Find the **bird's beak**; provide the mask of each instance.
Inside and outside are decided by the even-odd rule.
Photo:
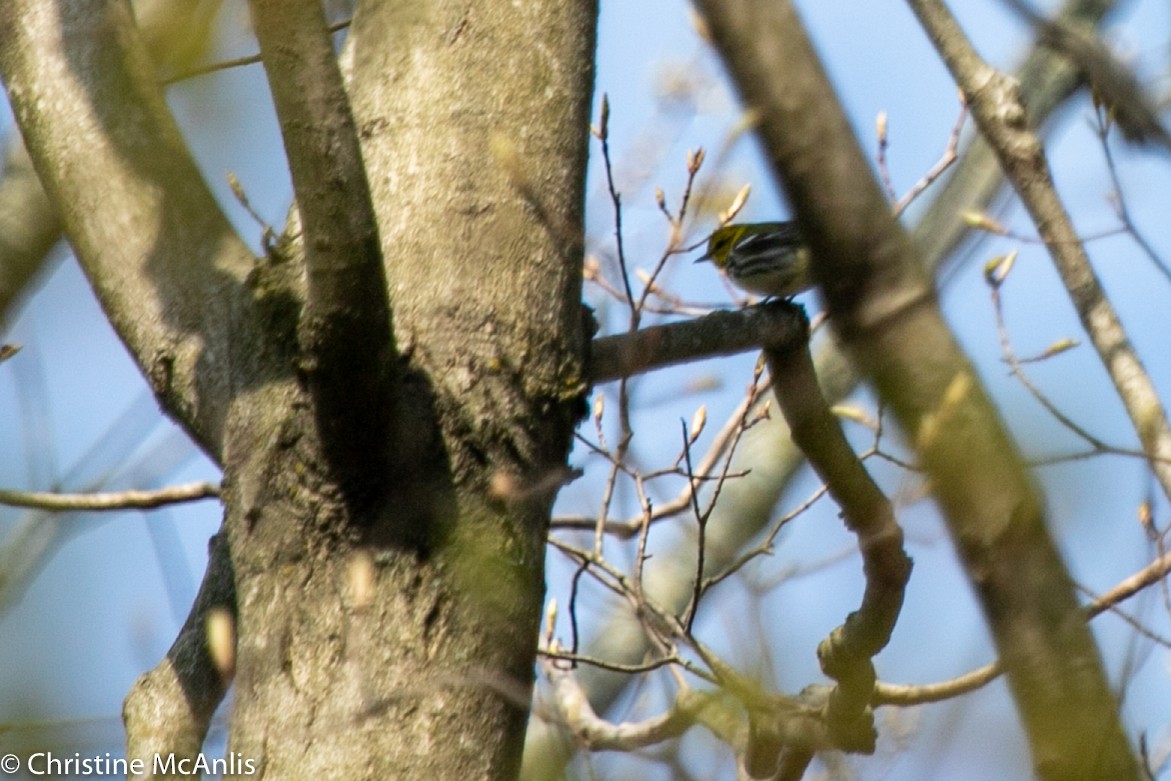
[[[695,264],[711,261],[712,257],[710,253],[706,253],[692,262]]]

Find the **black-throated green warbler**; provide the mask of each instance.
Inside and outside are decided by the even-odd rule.
[[[765,296],[788,298],[810,289],[812,285],[809,272],[809,252],[802,240],[794,221],[724,225],[713,232],[709,239],[706,254],[694,262],[711,261],[716,267],[724,271],[729,279],[744,290]]]

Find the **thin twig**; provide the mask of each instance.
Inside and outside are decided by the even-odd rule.
[[[649,672],[673,665],[687,665],[686,661],[680,657],[665,657],[638,664],[623,664],[581,655],[574,653],[548,649],[538,649],[538,655],[553,660],[569,662],[573,665],[586,664],[601,669],[628,674],[640,674]]]
[[[1171,466],[1164,459],[1171,457],[1171,426],[1160,397],[1089,262],[1086,251],[1053,184],[1051,172],[1040,140],[1028,126],[1026,109],[1022,102],[1017,83],[982,60],[948,9],[939,0],[910,0],[909,4],[939,52],[960,89],[965,93],[975,122],[995,152],[1005,172],[1041,234],[1083,326],[1089,336],[1147,454],[1151,469],[1166,496],[1171,497]]]
[[[702,593],[704,578],[704,569],[706,525],[710,513],[701,512],[698,501],[698,495],[694,487],[690,441],[686,422],[681,420],[683,443],[683,450],[688,482],[691,486],[692,508],[697,524],[698,533],[697,542],[696,569],[691,600],[685,613],[684,623],[687,633],[691,633]]]
[[[1104,107],[1098,106],[1095,111],[1095,121],[1093,126],[1100,143],[1109,176],[1114,190],[1116,213],[1133,240],[1161,274],[1171,282],[1171,270],[1136,225],[1131,214],[1120,179],[1113,153],[1108,138],[1111,125],[1108,113]]]
[[[169,505],[216,498],[220,497],[220,489],[217,484],[206,482],[197,482],[152,490],[132,490],[112,492],[69,494],[65,493],[0,490],[0,505],[62,512],[75,511],[115,511],[133,509],[152,509]]]
[[[913,187],[900,199],[896,202],[893,212],[895,216],[900,216],[905,209],[958,160],[958,149],[962,129],[967,116],[967,106],[961,96],[961,106],[955,123],[950,134],[947,146],[943,155]]]
[[[745,397],[730,415],[700,462],[695,477],[698,481],[709,481],[720,477],[712,473],[744,421],[755,397],[752,393]],[[692,492],[696,486],[689,483],[672,499],[655,507],[649,520],[653,523],[679,515],[690,506]],[[620,539],[628,539],[641,531],[644,514],[640,514],[627,520],[604,520],[604,531]],[[596,528],[597,517],[559,517],[552,520],[551,529],[562,529],[591,530]],[[608,459],[613,455],[577,435],[577,441]],[[728,477],[742,477],[746,475],[746,471],[729,472]],[[678,469],[672,469],[669,473],[684,476]],[[648,479],[657,473],[651,473],[643,477]]]
[[[669,219],[672,227],[670,240],[645,282],[635,309],[641,313],[645,311],[646,303],[650,294],[658,292],[656,281],[670,259],[677,254],[688,251],[679,247],[682,233],[682,227],[694,181],[702,164],[703,154],[701,149],[698,153],[689,156],[688,175],[678,217]]]
[[[1111,448],[1106,443],[1089,432],[1063,413],[1032,382],[1025,372],[1015,353],[1006,327],[1000,290],[1004,280],[986,275],[990,289],[998,338],[1005,362],[1009,365],[1011,373],[1034,398],[1060,423],[1099,452],[1105,452]]]
[[[775,540],[783,528],[810,508],[813,504],[828,492],[823,483],[814,492],[811,496],[775,521],[759,545],[741,554],[722,571],[710,577],[705,585],[705,591],[730,577],[755,558],[772,554]]]
[[[881,111],[876,119],[877,135],[876,161],[881,182],[888,198],[892,202],[897,201],[897,195],[891,175],[887,158],[887,152],[889,147],[888,124],[888,116],[885,111]]]
[[[606,176],[608,193],[614,208],[615,238],[617,258],[626,296],[626,300],[630,310],[630,319],[629,330],[633,331],[638,329],[640,315],[629,280],[629,274],[625,252],[622,224],[621,194],[617,191],[613,175],[613,169],[609,146],[608,123],[610,108],[607,94],[603,94],[599,122],[593,133],[601,142],[603,165]]]
[[[182,81],[203,76],[230,69],[259,63],[263,60],[260,53],[211,63],[193,67],[159,80],[160,85],[169,86]],[[352,19],[347,19],[328,25],[329,33],[335,33],[350,26]]]
[[[637,590],[637,596],[641,599],[643,595],[643,579],[644,567],[647,556],[647,547],[653,512],[652,502],[646,494],[644,480],[640,477],[635,479],[635,485],[640,504],[643,510],[641,527],[638,539],[636,555],[634,585]]]
[[[998,661],[947,681],[924,685],[901,685],[880,682],[876,685],[872,705],[887,705],[910,706],[950,699],[980,688],[998,677],[1003,669]],[[1164,554],[1141,570],[1115,585],[1112,589],[1100,595],[1084,608],[1086,619],[1092,619],[1166,577],[1171,571],[1171,554]]]

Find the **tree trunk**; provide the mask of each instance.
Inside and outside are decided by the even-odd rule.
[[[194,612],[164,663],[140,680],[125,704],[130,756],[144,758],[150,776],[154,754],[194,754],[229,673],[237,690],[228,743],[237,772],[257,768],[267,778],[491,779],[515,777],[525,733],[542,589],[546,526],[585,391],[585,343],[580,304],[582,210],[597,3],[568,0],[360,3],[347,44],[349,91],[381,246],[394,357],[351,350],[337,362],[362,394],[338,428],[321,410],[337,411],[337,394],[323,407],[321,374],[332,353],[307,355],[307,344],[350,316],[346,311],[304,317],[313,293],[312,256],[324,252],[320,204],[300,198],[306,226],[294,213],[288,237],[264,258],[252,259],[203,186],[163,101],[127,6],[118,3],[20,0],[0,11],[0,66],[32,158],[101,303],[167,410],[224,469],[225,531]],[[235,650],[209,649],[203,635],[208,610],[234,610]],[[365,448],[363,420],[375,430],[388,418],[388,434],[372,446],[366,465],[336,432],[354,432]],[[389,413],[370,403],[371,375],[390,375]],[[269,74],[301,53],[277,41],[281,61],[265,59]],[[329,177],[330,187],[361,195],[358,181]],[[281,115],[294,181],[301,169]]]
[[[596,10],[575,0],[531,4],[384,3],[360,8],[349,40],[350,93],[381,235],[403,378],[396,409],[390,490],[373,507],[353,507],[322,465],[307,405],[288,403],[276,438],[269,424],[244,437],[252,444],[224,464],[229,480],[227,524],[239,597],[237,697],[229,748],[245,757],[265,757],[265,777],[370,778],[511,778],[517,770],[529,703],[536,636],[542,602],[545,527],[584,393],[580,294],[581,212]]]

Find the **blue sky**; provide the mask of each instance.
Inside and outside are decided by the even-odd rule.
[[[87,721],[59,739],[72,750],[120,750],[117,716],[130,682],[165,653],[201,574],[207,538],[219,524],[214,502],[152,515],[70,516],[48,522],[67,538],[0,622],[0,724],[81,718]],[[71,490],[110,471],[111,488],[218,477],[161,416],[71,260],[58,263],[4,338],[27,345],[20,357],[0,367],[0,425],[6,487],[47,489],[72,473]],[[694,32],[687,3],[602,0],[597,91],[611,96],[611,144],[625,200],[628,250],[636,265],[650,267],[662,249],[667,230],[652,200],[655,185],[678,198],[687,149],[720,150],[739,112],[718,60]],[[866,147],[874,148],[874,116],[887,111],[891,131],[890,168],[898,190],[909,188],[940,156],[957,112],[956,92],[902,2],[812,2],[798,3]],[[1022,257],[1004,292],[1009,327],[1021,353],[1036,353],[1060,337],[1083,337],[1045,256],[1033,246],[998,238],[984,243],[943,294],[948,314],[1028,456],[1069,452],[1075,443],[1004,373],[979,268],[985,258],[1019,247]],[[266,220],[280,225],[289,197],[288,179],[260,68],[253,66],[176,86],[169,98],[213,186],[245,237],[256,243],[260,230],[233,202],[223,172],[233,170]],[[903,620],[878,669],[886,680],[928,682],[958,674],[992,659],[985,631],[936,514],[919,502],[902,515],[917,563]],[[885,738],[906,731],[909,749],[851,762],[861,779],[1028,777],[1028,760],[1002,683],[963,701],[882,716]],[[1038,469],[1055,528],[1078,581],[1102,590],[1142,565],[1149,555],[1134,522],[1135,508],[1150,488],[1143,467],[1133,460],[1112,457]],[[757,636],[745,629],[759,623],[775,650],[776,679],[789,691],[821,680],[813,653],[817,641],[854,607],[861,587],[855,557],[777,590],[759,604],[749,599],[744,584],[730,583],[701,629],[734,658]],[[673,457],[679,421],[704,403],[714,424],[734,405],[755,358],[746,356],[660,373],[644,384],[636,426],[649,435],[637,445],[648,463]],[[1171,288],[1124,237],[1091,243],[1092,259],[1160,389],[1171,387],[1171,352],[1163,347]],[[1083,232],[1112,227],[1109,184],[1083,99],[1070,108],[1050,150],[1058,186]],[[1064,410],[1111,442],[1133,444],[1134,438],[1092,350],[1085,346],[1030,371]],[[1166,229],[1168,158],[1116,147],[1126,193],[1152,244],[1171,257],[1171,232]],[[1143,0],[1112,24],[1111,40],[1138,63],[1153,91],[1167,90],[1167,5]],[[1129,727],[1167,735],[1168,650],[1137,642],[1141,667],[1124,709]],[[1027,34],[992,1],[966,0],[952,5],[985,57],[1002,68],[1013,65]],[[823,502],[799,522],[761,572],[833,554],[851,545],[831,506]],[[775,219],[785,211],[751,138],[743,138],[708,176],[754,187],[743,218]],[[587,198],[589,251],[604,259],[611,251],[612,215],[594,159]],[[680,259],[669,280],[684,296],[705,301],[727,300],[711,270]],[[1112,676],[1123,670],[1134,637],[1119,620],[1095,623]],[[238,10],[225,12],[220,57],[255,51]],[[593,473],[564,492],[557,511],[591,512],[597,484]],[[1167,616],[1152,597],[1127,605],[1168,634]],[[136,439],[121,443],[110,432],[126,411],[142,422]],[[0,511],[0,541],[11,540],[25,515]],[[896,493],[914,483],[894,468],[882,468],[883,485]],[[700,735],[687,749],[697,762],[721,762]],[[700,395],[687,390],[698,375],[716,378],[723,390]],[[790,507],[815,487],[805,476],[781,503]],[[552,564],[549,593],[564,596],[564,567]],[[663,84],[690,84],[683,100],[663,101]],[[1010,206],[1003,219],[1029,233],[1018,209]],[[574,465],[593,467],[588,455],[574,452]],[[872,411],[874,403],[863,393],[853,403]],[[101,442],[108,450],[87,461],[85,455]],[[970,751],[991,744],[974,766]],[[600,305],[599,292],[587,289],[587,300]],[[1167,503],[1155,503],[1166,524]],[[170,464],[162,475],[149,467]]]

